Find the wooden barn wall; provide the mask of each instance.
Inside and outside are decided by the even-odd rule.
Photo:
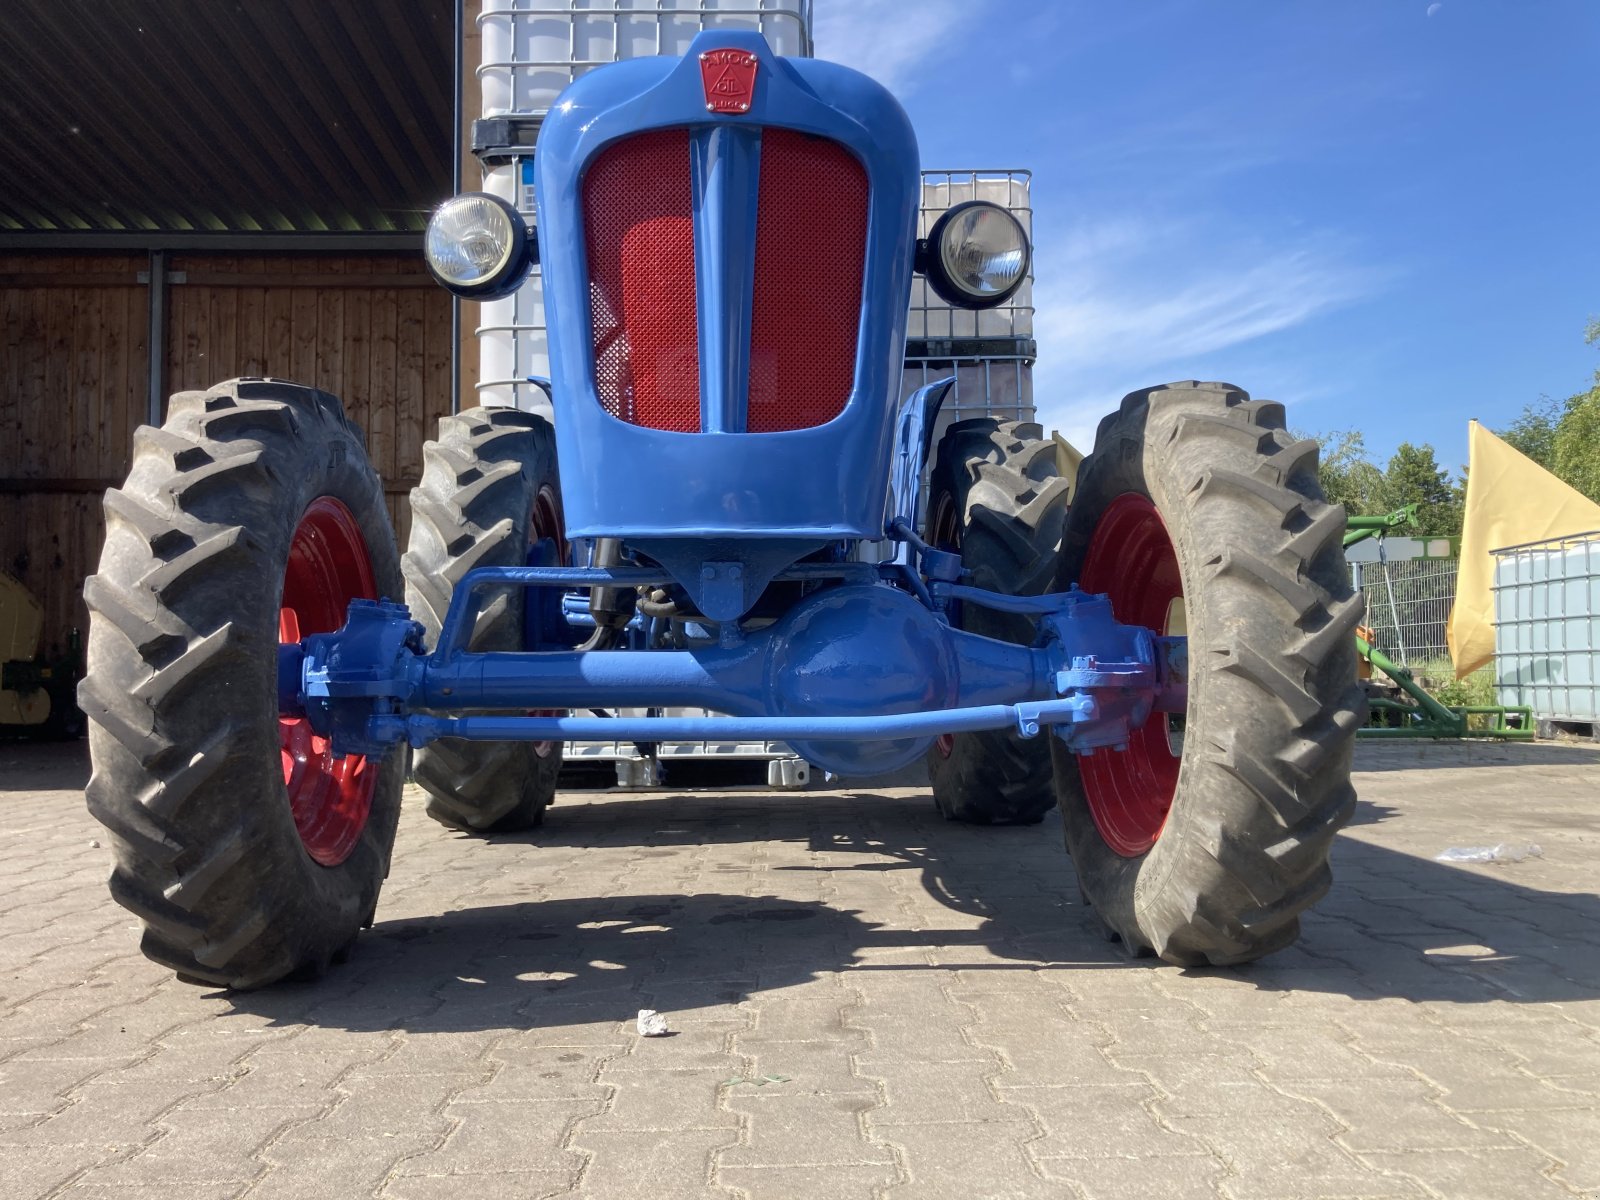
[[[43,649],[64,648],[70,630],[87,628],[81,601],[81,582],[97,560],[103,535],[100,493],[126,475],[133,431],[146,412],[148,388],[148,293],[138,274],[149,265],[146,255],[76,256],[0,255],[0,316],[5,338],[0,353],[0,567],[21,578],[44,605]]]
[[[46,606],[45,648],[85,625],[81,580],[95,569],[103,536],[100,494],[126,476],[134,429],[146,418],[148,389],[146,256],[0,255],[0,305],[5,337],[0,365],[0,567],[20,576]],[[406,494],[421,472],[421,446],[450,405],[450,309],[448,297],[427,275],[418,256],[174,255],[168,259],[169,286],[165,353],[166,391],[202,388],[237,375],[274,375],[318,386],[340,395],[366,437],[403,548],[410,523]]]
[[[258,257],[182,255],[169,260],[169,270],[185,279],[169,289],[166,372],[169,392],[202,387],[239,375],[272,375],[316,386],[340,396],[350,416],[363,428],[373,461],[385,483],[390,511],[402,548],[410,527],[407,494],[420,475],[422,442],[435,434],[439,417],[450,410],[450,298],[427,274],[419,254],[336,258],[290,255]]]

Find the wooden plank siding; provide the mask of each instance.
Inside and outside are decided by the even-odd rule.
[[[139,277],[149,266],[145,255],[0,254],[0,514],[0,568],[17,573],[45,604],[45,645],[63,645],[70,630],[85,628],[81,580],[95,569],[103,536],[100,493],[127,475],[134,431],[146,417],[148,381],[148,294]],[[272,255],[170,255],[168,300],[165,366],[168,393],[205,387],[240,375],[273,375],[320,387],[339,395],[366,435],[402,548],[410,526],[407,492],[420,474],[421,448],[449,407],[451,354],[449,296],[430,279],[417,255]]]
[[[449,407],[450,329],[448,295],[431,280],[417,255],[320,256],[179,255],[169,261],[169,272],[182,272],[186,282],[170,287],[168,389],[203,388],[236,375],[275,375],[320,387],[340,396],[351,418],[362,427],[373,462],[385,481],[389,507],[402,547],[409,530],[408,491],[420,474],[421,448]]]
[[[43,650],[64,649],[71,629],[85,630],[80,584],[98,557],[103,534],[99,490],[128,471],[132,431],[145,410],[148,380],[146,288],[138,279],[149,263],[145,255],[9,255],[0,255],[0,308],[5,332],[0,347],[0,567],[22,579],[44,606]]]

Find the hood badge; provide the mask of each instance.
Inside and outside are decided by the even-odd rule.
[[[733,49],[718,49],[700,53],[699,58],[707,110],[714,113],[739,114],[748,112],[751,107],[758,62],[755,53]]]

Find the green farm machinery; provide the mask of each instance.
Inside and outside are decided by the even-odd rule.
[[[1487,738],[1506,740],[1533,740],[1535,733],[1531,708],[1493,705],[1448,705],[1429,692],[1408,667],[1397,662],[1375,646],[1373,630],[1362,626],[1354,636],[1361,661],[1386,677],[1390,686],[1375,688],[1369,698],[1371,722],[1358,731],[1358,737],[1374,739],[1412,738],[1441,739]],[[1349,516],[1343,542],[1346,549],[1369,539],[1382,539],[1395,530],[1416,525],[1417,504],[1410,504],[1385,515]]]

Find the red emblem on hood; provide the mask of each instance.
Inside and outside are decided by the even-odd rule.
[[[748,112],[752,103],[758,60],[754,53],[732,49],[716,49],[699,54],[703,86],[708,111],[737,114]]]

